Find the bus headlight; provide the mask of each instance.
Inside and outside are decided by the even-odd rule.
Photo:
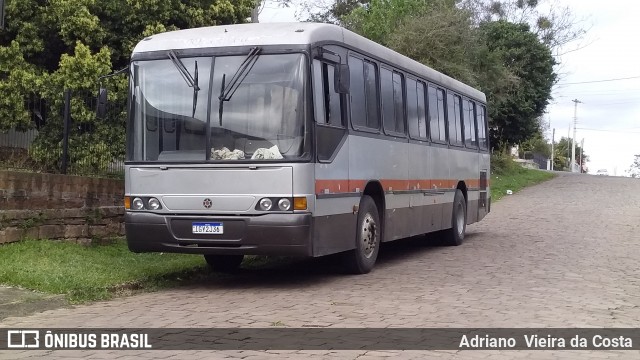
[[[260,209],[264,211],[268,211],[272,209],[273,204],[272,200],[268,198],[262,198],[259,203]]]
[[[144,203],[142,199],[137,197],[133,199],[132,204],[132,209],[135,210],[143,210],[144,208]]]
[[[278,201],[278,205],[279,209],[283,211],[287,211],[290,210],[291,206],[291,202],[290,200],[286,198],[283,198]]]
[[[151,210],[157,210],[161,208],[161,207],[160,203],[158,199],[153,197],[149,199],[148,204],[148,208]]]

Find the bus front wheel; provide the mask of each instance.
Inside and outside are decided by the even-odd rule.
[[[212,270],[222,272],[232,272],[238,269],[243,260],[244,255],[204,255],[205,260]]]
[[[451,223],[451,228],[444,231],[444,240],[446,245],[455,246],[461,245],[465,236],[467,216],[467,208],[464,196],[461,190],[457,189],[454,198]]]
[[[366,195],[361,198],[358,213],[355,249],[345,253],[344,262],[348,272],[355,274],[362,274],[369,273],[374,267],[379,251],[381,235],[381,226],[380,218],[376,204],[370,196]]]

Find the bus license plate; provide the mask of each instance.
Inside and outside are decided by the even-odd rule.
[[[216,223],[207,223],[194,222],[192,225],[192,234],[223,234],[223,223],[220,222]]]

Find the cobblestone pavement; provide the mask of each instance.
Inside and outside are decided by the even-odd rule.
[[[427,246],[424,241],[411,240],[383,247],[377,268],[370,274],[362,276],[343,276],[331,267],[331,262],[324,259],[275,266],[271,269],[251,270],[229,277],[165,291],[139,295],[67,309],[60,309],[20,318],[7,318],[0,323],[4,327],[247,327],[289,326],[374,327],[640,327],[640,180],[567,174],[493,203],[491,214],[480,223],[470,226],[465,244],[459,247]],[[15,351],[0,354],[1,358],[12,359],[45,356],[49,358],[199,358],[298,358],[302,357],[364,359],[391,357],[412,358],[488,358],[495,359],[530,358],[616,358],[623,359],[640,358],[640,351],[597,352],[577,351],[368,351],[203,351],[61,351],[51,352]]]

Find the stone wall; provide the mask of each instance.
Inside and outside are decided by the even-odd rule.
[[[13,242],[24,238],[47,239],[65,239],[85,243],[95,239],[124,235],[123,218],[124,210],[122,206],[124,193],[124,184],[122,180],[12,171],[0,171],[0,243]]]

